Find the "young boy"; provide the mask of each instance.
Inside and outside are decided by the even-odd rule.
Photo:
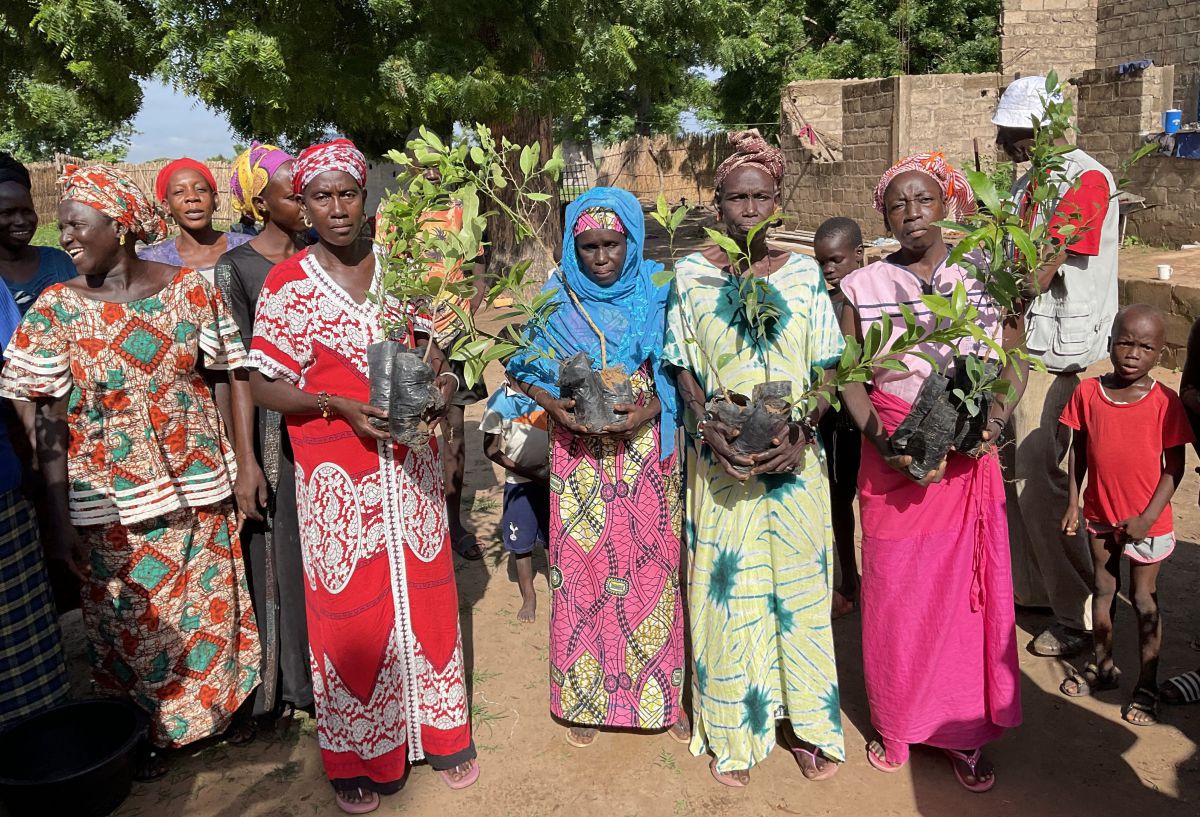
[[[1082,510],[1091,546],[1094,568],[1093,603],[1094,662],[1062,682],[1059,690],[1073,698],[1118,686],[1119,671],[1112,662],[1112,637],[1122,554],[1130,560],[1131,598],[1138,622],[1141,664],[1138,682],[1122,714],[1133,725],[1156,724],[1158,697],[1157,669],[1162,633],[1155,586],[1160,565],[1175,548],[1170,499],[1183,476],[1185,448],[1194,439],[1182,402],[1176,393],[1149,376],[1165,344],[1163,315],[1153,307],[1139,304],[1126,307],[1117,316],[1112,329],[1112,373],[1080,383],[1062,413],[1061,423],[1074,432],[1068,456],[1069,505],[1061,526],[1069,536],[1079,531],[1079,492],[1088,474]]]
[[[858,590],[859,579],[855,555],[855,519],[853,506],[861,451],[861,436],[847,412],[829,410],[818,425],[829,469],[832,525],[841,574],[841,585],[834,593],[831,617],[836,619],[853,611]],[[839,316],[845,301],[839,287],[841,280],[851,272],[863,266],[862,234],[858,224],[849,218],[834,217],[821,224],[814,236],[814,254],[824,276],[828,293]]]
[[[523,604],[517,615],[518,622],[533,623],[536,617],[536,598],[533,582],[532,554],[536,543],[546,546],[549,523],[549,477],[547,415],[533,400],[505,384],[492,394],[486,406],[479,428],[484,434],[484,455],[507,470],[501,525],[503,542],[514,564]]]

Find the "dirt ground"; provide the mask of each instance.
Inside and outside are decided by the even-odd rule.
[[[498,536],[503,474],[483,457],[478,405],[468,410],[468,476],[464,508],[487,551],[484,562],[456,562],[474,731],[482,777],[472,789],[452,793],[427,766],[415,767],[401,793],[384,799],[378,815],[486,814],[490,817],[540,817],[544,815],[594,815],[606,817],[671,817],[677,815],[844,815],[1083,817],[1144,814],[1165,817],[1200,814],[1200,706],[1163,709],[1161,726],[1139,728],[1123,723],[1119,715],[1136,669],[1136,638],[1129,606],[1123,598],[1117,633],[1117,661],[1127,669],[1124,689],[1084,700],[1067,699],[1057,691],[1068,665],[1032,655],[1023,647],[1051,619],[1046,614],[1023,610],[1018,616],[1024,723],[989,748],[999,780],[991,794],[973,795],[960,788],[943,756],[916,748],[910,765],[895,775],[883,775],[867,765],[862,747],[872,734],[862,674],[859,614],[834,622],[848,760],[834,779],[819,784],[805,781],[787,751],[779,749],[753,771],[751,786],[741,791],[722,787],[709,776],[708,764],[665,735],[604,734],[585,751],[570,747],[548,713],[547,627],[549,599],[544,554],[537,554],[539,618],[532,626],[517,623],[518,591]],[[240,749],[213,742],[179,756],[166,780],[138,786],[118,813],[122,817],[299,817],[340,814],[322,771],[313,722],[302,715],[282,729]],[[1180,544],[1162,572],[1160,596],[1165,622],[1162,676],[1200,666],[1200,517],[1196,456],[1189,450],[1189,470],[1174,505]],[[65,620],[76,680],[86,687],[81,628],[77,611]],[[1159,371],[1162,381],[1177,387],[1178,373]],[[489,386],[498,385],[500,372],[488,371]]]

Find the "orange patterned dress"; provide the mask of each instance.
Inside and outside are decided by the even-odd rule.
[[[209,369],[239,368],[247,358],[237,330],[218,294],[197,272],[184,268],[156,295],[123,304],[92,300],[61,284],[48,288],[27,313],[7,349],[0,394],[15,399],[57,398],[68,394],[68,470],[70,514],[91,555],[81,599],[95,681],[104,691],[127,696],[151,714],[154,743],[178,747],[226,729],[235,710],[258,683],[259,644],[242,564],[231,486],[237,467],[209,389],[196,367],[201,351]]]

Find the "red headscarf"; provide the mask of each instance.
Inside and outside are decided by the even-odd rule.
[[[343,171],[352,176],[360,187],[365,187],[367,176],[367,159],[349,139],[340,138],[330,142],[313,145],[305,149],[297,158],[293,167],[293,185],[295,193],[300,194],[313,179],[322,173],[330,171]]]
[[[756,128],[746,131],[728,133],[728,140],[735,152],[721,163],[716,172],[715,179],[715,188],[720,189],[728,175],[737,168],[748,164],[757,166],[769,174],[775,181],[776,185],[780,184],[783,178],[786,164],[783,152],[767,143]]]
[[[170,162],[158,172],[155,183],[155,194],[158,201],[165,201],[167,196],[167,187],[171,176],[177,171],[183,169],[191,169],[200,174],[208,184],[214,193],[218,190],[212,171],[204,164],[188,157],[184,157]]]
[[[905,172],[914,171],[923,173],[934,179],[942,190],[946,200],[950,205],[955,218],[960,218],[976,211],[974,197],[965,175],[948,163],[941,152],[915,154],[895,164],[883,174],[874,191],[874,206],[880,213],[884,212],[884,195],[888,186],[895,177]]]

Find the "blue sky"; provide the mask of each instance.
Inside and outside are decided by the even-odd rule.
[[[175,158],[186,155],[201,160],[219,154],[231,156],[234,138],[225,117],[206,108],[198,99],[183,94],[155,80],[143,83],[144,103],[133,124],[137,133],[132,139],[127,161],[139,162],[162,157]]]

